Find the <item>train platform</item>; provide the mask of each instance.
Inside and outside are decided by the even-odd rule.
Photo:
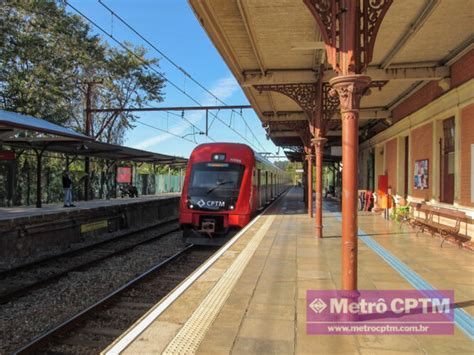
[[[43,208],[24,207],[0,208],[0,269],[9,269],[75,249],[126,233],[178,218],[178,214],[180,195],[175,192],[166,194],[119,199],[83,201],[75,202],[76,207],[65,208],[60,204],[45,204]]]
[[[44,204],[40,209],[33,206],[5,207],[0,208],[0,221],[11,220],[19,218],[24,218],[69,212],[76,212],[80,210],[83,210],[130,204],[140,203],[148,201],[164,199],[171,197],[179,196],[179,193],[165,193],[157,195],[145,195],[135,198],[131,198],[127,197],[123,198],[104,199],[100,199],[88,201],[74,201],[75,207],[65,208],[62,203]]]
[[[336,204],[326,202],[324,214],[324,239],[314,239],[314,221],[306,216],[301,189],[293,188],[231,240],[204,264],[107,348],[102,354],[175,353],[194,353],[209,354],[222,353],[373,354],[441,354],[472,354],[472,323],[474,311],[473,253],[451,245],[439,246],[439,240],[426,235],[418,236],[407,228],[400,229],[397,224],[368,213],[359,214],[359,290],[407,290],[418,289],[455,290],[455,335],[307,335],[306,330],[306,290],[332,290],[341,288],[341,215]]]

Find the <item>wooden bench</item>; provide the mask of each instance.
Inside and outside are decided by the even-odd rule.
[[[452,237],[457,242],[459,247],[462,247],[462,243],[471,239],[467,234],[467,224],[472,223],[472,220],[463,212],[441,207],[435,207],[413,202],[409,204],[411,213],[410,211],[409,224],[416,230],[416,235],[421,232],[429,231],[432,235],[437,234],[441,236],[442,240],[440,247],[442,247],[444,242],[448,237]],[[466,223],[466,234],[460,234],[461,223]],[[421,212],[425,215],[423,217],[419,216]],[[442,223],[441,217],[445,220]],[[443,223],[448,221],[448,223]]]
[[[429,226],[432,234],[437,233],[442,237],[441,247],[446,239],[451,236],[453,237],[458,244],[459,247],[462,247],[462,243],[470,239],[467,235],[467,230],[466,235],[460,235],[461,223],[466,223],[466,229],[467,229],[467,225],[470,221],[470,217],[469,219],[464,212],[441,207],[433,209],[431,221]],[[452,222],[449,224],[441,223],[441,218]],[[435,216],[437,217],[435,221]]]
[[[411,227],[420,229],[423,231],[428,224],[431,217],[431,207],[421,203],[410,202],[409,205],[410,209],[410,213],[408,218],[408,222]],[[420,212],[424,214],[423,216],[420,216]],[[418,230],[417,233],[418,235]]]

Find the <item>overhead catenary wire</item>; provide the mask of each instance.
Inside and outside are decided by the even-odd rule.
[[[167,78],[160,72],[149,64],[142,58],[135,53],[129,48],[98,24],[74,6],[70,4],[67,0],[64,0],[64,3],[85,19],[107,36],[129,53],[135,57],[140,61],[148,68],[153,71],[162,78],[169,83],[176,89],[195,103],[200,106],[203,105],[193,97],[180,88],[176,83]],[[231,130],[244,140],[250,145],[256,148],[253,144],[236,130],[230,127]],[[214,117],[223,124],[227,126],[225,122],[220,118],[216,115],[211,112]]]
[[[194,132],[194,128],[195,129],[199,131],[199,134],[203,134],[204,133],[200,128],[193,124],[190,120],[185,117],[185,115],[179,115],[172,111],[163,111],[166,113],[167,117],[167,125],[168,123],[168,118],[170,114],[174,116],[178,117],[187,122],[193,129]],[[211,141],[215,142],[215,139],[208,135],[208,137]],[[153,107],[151,105],[147,104],[145,104],[149,107]],[[168,128],[169,130],[169,127]]]
[[[195,144],[197,144],[197,142],[191,140],[186,138],[185,136],[181,136],[173,133],[167,130],[162,129],[153,125],[143,122],[139,120],[136,120],[135,122],[147,127],[154,129],[181,139],[189,142]]]
[[[112,17],[116,17],[119,21],[157,52],[167,61],[181,72],[193,82],[202,89],[221,103],[226,106],[229,105],[225,102],[187,72],[184,68],[179,65],[161,50],[151,42],[137,30],[111,8],[101,0],[98,0],[98,3],[111,13]],[[242,113],[242,111],[238,112],[234,110],[231,111],[240,115],[246,127],[250,132],[260,147],[264,149],[263,145],[261,143],[255,135]]]

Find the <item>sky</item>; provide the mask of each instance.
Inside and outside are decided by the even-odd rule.
[[[228,105],[249,105],[248,101],[237,82],[199,23],[187,1],[182,0],[101,0],[156,47],[175,62],[194,78]],[[259,120],[253,110],[243,110],[243,119],[238,112],[233,113],[229,110],[221,111],[217,114],[218,120],[209,113],[209,121],[212,125],[209,131],[209,137],[194,134],[189,122],[205,131],[205,111],[189,111],[184,113],[185,119],[181,117],[182,112],[176,112],[174,116],[165,112],[147,112],[139,113],[139,119],[134,128],[126,134],[125,146],[161,153],[187,157],[196,146],[194,142],[205,143],[214,140],[220,142],[237,142],[249,144],[258,152],[268,152],[274,155],[279,150],[266,136]],[[119,40],[128,41],[136,45],[142,45],[149,50],[148,57],[162,58],[160,54],[154,50],[116,18],[96,0],[68,0],[71,4]],[[221,105],[216,99],[195,84],[181,72],[164,59],[160,59],[159,70],[171,81],[203,105]],[[150,107],[197,106],[198,105],[167,82],[164,92],[164,101],[160,103],[151,103]],[[101,34],[112,45],[112,41],[93,26],[94,31]],[[247,142],[230,129],[229,125],[249,141]],[[177,137],[163,132],[158,129],[172,131]],[[69,7],[68,12],[75,13]],[[244,123],[245,118],[248,128]]]

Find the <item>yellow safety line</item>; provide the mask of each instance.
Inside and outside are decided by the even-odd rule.
[[[251,240],[211,290],[171,342],[168,345],[163,354],[187,354],[196,352],[200,344],[224,305],[231,292],[257,248],[273,222],[275,215],[271,215],[253,237]]]

